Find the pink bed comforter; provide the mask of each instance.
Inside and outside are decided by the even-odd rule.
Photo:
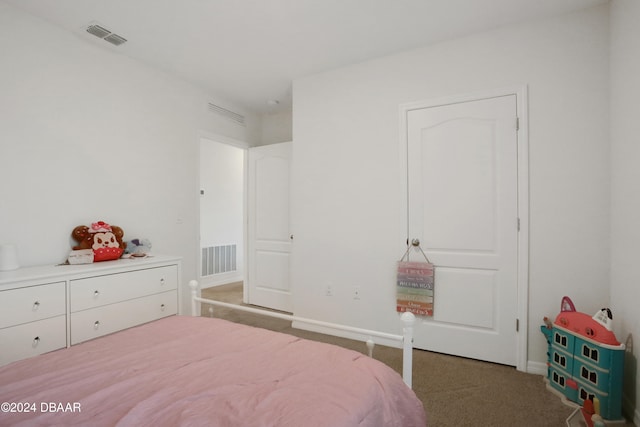
[[[174,316],[72,347],[0,367],[0,402],[13,402],[12,409],[3,404],[0,425],[35,426],[261,426],[305,426],[349,427],[356,426],[399,427],[426,426],[425,413],[422,404],[397,373],[385,365],[357,352],[288,335],[209,318]],[[4,412],[7,408],[24,412]]]

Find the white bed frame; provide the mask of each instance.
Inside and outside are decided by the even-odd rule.
[[[399,342],[401,345],[403,353],[403,359],[402,374],[403,380],[408,387],[412,388],[412,362],[413,340],[413,326],[416,320],[414,315],[408,311],[399,316],[403,324],[403,335],[398,335],[392,334],[315,320],[277,312],[268,311],[240,305],[205,299],[198,296],[199,285],[195,279],[189,282],[192,299],[191,304],[192,316],[198,316],[198,303],[204,303],[216,306],[229,308],[238,310],[272,317],[290,321],[297,321],[338,330],[359,334],[368,337],[366,343],[370,357],[372,356],[374,345],[373,337],[382,338],[387,340]]]

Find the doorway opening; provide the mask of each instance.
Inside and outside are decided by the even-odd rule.
[[[250,148],[246,144],[226,138],[205,135],[200,138],[200,194],[199,279],[202,289],[242,282],[242,302],[291,313],[292,300],[289,273],[289,260],[293,236],[289,229],[289,173],[292,142],[273,144]]]
[[[245,188],[246,148],[220,137],[205,136],[200,139],[200,193],[199,278],[202,289],[244,281],[246,265],[245,258]]]

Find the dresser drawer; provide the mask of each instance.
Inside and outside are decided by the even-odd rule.
[[[71,345],[144,323],[172,315],[177,314],[177,291],[174,290],[144,297],[129,300],[115,304],[108,305],[89,310],[71,313]]]
[[[20,325],[8,328],[0,329],[0,365],[3,365],[18,360],[66,347],[66,316],[62,315],[47,319]]]
[[[76,312],[153,294],[177,289],[178,278],[176,265],[153,268],[75,280],[71,280],[70,291],[70,312]]]
[[[44,319],[60,315],[64,315],[66,311],[66,291],[64,282],[46,284],[9,290],[0,292],[0,328],[4,328]]]

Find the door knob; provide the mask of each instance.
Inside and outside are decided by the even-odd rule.
[[[412,245],[417,247],[420,246],[420,240],[416,238],[413,238],[411,244],[412,242]]]

